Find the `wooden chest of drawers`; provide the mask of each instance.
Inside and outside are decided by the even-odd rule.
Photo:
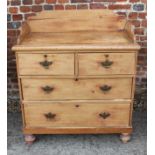
[[[123,142],[127,142],[130,138],[130,134],[132,131],[132,109],[133,103],[136,68],[137,54],[139,47],[134,41],[131,25],[108,10],[86,10],[84,11],[67,11],[43,12],[34,17],[31,17],[28,21],[24,23],[21,29],[21,34],[18,40],[18,44],[12,48],[16,53],[17,67],[19,83],[23,121],[23,131],[25,135],[25,142],[30,143],[36,139],[32,134],[90,134],[113,133],[120,133]]]

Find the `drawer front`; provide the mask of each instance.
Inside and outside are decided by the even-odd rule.
[[[73,79],[31,79],[27,78],[29,79],[22,79],[22,88],[23,92],[24,100],[53,100],[74,99],[125,99],[129,99],[131,96],[131,90],[132,78],[119,78],[113,79],[115,78],[95,79],[78,79],[80,80],[76,81]]]
[[[135,53],[90,53],[86,54],[80,54],[78,55],[79,61],[79,75],[104,75],[121,74],[134,74],[135,72]]]
[[[102,104],[98,103],[94,104],[84,103],[86,104],[70,103],[66,104],[62,103],[52,103],[54,104],[46,103],[37,103],[33,104],[24,104],[24,111],[26,123],[26,127],[94,127],[115,126],[128,126],[129,124],[129,120],[130,104]]]
[[[20,75],[74,75],[74,54],[18,54],[19,72]]]

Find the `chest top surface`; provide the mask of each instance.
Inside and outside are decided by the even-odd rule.
[[[77,10],[75,11],[70,10],[66,11],[44,11],[40,13],[36,16],[31,17],[23,24],[21,28],[21,33],[17,45],[12,48],[16,51],[33,50],[70,50],[68,49],[75,50],[91,50],[89,49],[108,50],[117,49],[122,50],[126,49],[127,50],[139,50],[139,45],[135,43],[134,36],[132,32],[132,26],[126,20],[115,14],[111,11],[107,10]]]

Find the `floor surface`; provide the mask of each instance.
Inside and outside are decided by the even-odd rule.
[[[21,115],[20,113],[8,113],[8,155],[146,155],[146,141],[147,131],[146,112],[135,112],[134,115],[133,123],[134,131],[132,135],[132,140],[126,144],[122,144],[120,140],[119,139],[119,135],[114,134],[112,135],[40,135],[36,137],[38,137],[38,141],[37,141],[31,146],[25,145],[21,129],[22,128]]]

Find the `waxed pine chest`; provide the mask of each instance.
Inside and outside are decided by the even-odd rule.
[[[135,81],[137,57],[137,53],[140,47],[135,42],[130,23],[108,10],[83,10],[79,11],[47,11],[39,13],[37,16],[31,17],[21,26],[21,33],[18,39],[18,44],[13,47],[16,57],[21,104],[23,123],[23,131],[26,143],[32,143],[35,139],[34,135],[41,134],[95,134],[116,133],[121,134],[121,139],[124,143],[130,140],[130,135],[132,131],[132,113],[134,94]]]

